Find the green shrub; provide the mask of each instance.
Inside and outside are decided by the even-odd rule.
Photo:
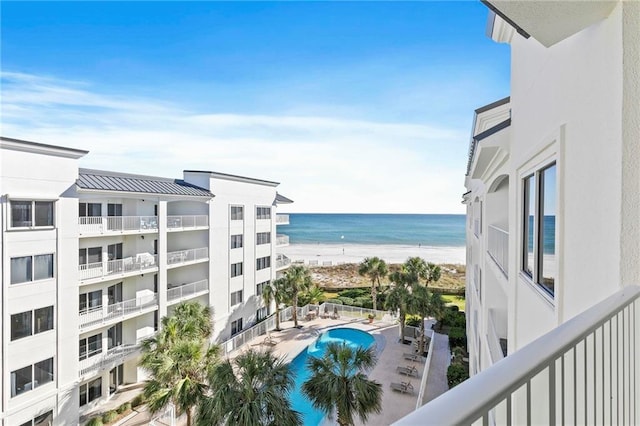
[[[449,365],[447,372],[447,377],[449,388],[453,388],[464,381],[469,378],[468,370],[468,366],[464,364],[456,364]]]
[[[113,422],[118,417],[118,413],[114,410],[110,410],[103,414],[102,418],[102,422],[107,424]]]
[[[344,296],[340,296],[332,300],[335,300],[333,301],[339,300],[341,301],[343,305],[353,306],[354,300],[352,298]]]
[[[409,326],[418,327],[420,326],[421,318],[420,316],[416,315],[407,315],[405,322],[405,325]]]
[[[334,298],[330,300],[330,304],[331,303],[338,305],[342,305],[344,304],[342,300],[338,298]]]
[[[370,309],[372,309],[373,305],[372,301],[370,296],[361,296],[354,299],[354,306],[362,307]]]
[[[91,419],[86,423],[86,426],[101,426],[103,425],[102,418],[100,417],[96,417]]]
[[[133,398],[133,399],[131,402],[131,407],[134,408],[135,408],[143,404],[144,402],[144,398],[142,394],[140,394]]]
[[[454,312],[458,312],[459,311],[459,307],[456,305],[452,305],[447,307],[448,309]]]
[[[370,296],[370,290],[368,289],[360,289],[356,288],[354,289],[349,289],[343,290],[339,292],[339,296],[342,297],[342,296],[353,299],[358,297],[365,296],[369,294]]]
[[[467,349],[467,340],[466,333],[464,328],[456,327],[452,327],[449,331],[449,344],[451,349],[457,346],[464,348],[465,352]]]
[[[457,327],[466,328],[466,319],[465,314],[466,313],[451,309],[446,309],[441,322],[441,326]]]
[[[131,409],[131,404],[130,402],[126,402],[119,406],[116,410],[118,414],[120,414],[127,411]]]

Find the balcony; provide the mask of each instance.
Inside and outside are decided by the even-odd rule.
[[[85,281],[109,277],[120,278],[141,273],[157,270],[158,265],[157,263],[158,259],[157,255],[152,255],[149,253],[141,253],[123,259],[119,259],[103,262],[99,262],[79,265],[79,276],[81,281]]]
[[[281,247],[288,246],[289,244],[289,236],[287,235],[281,234],[277,234],[276,239],[276,246]]]
[[[80,313],[79,320],[79,324],[80,332],[84,332],[91,328],[103,326],[113,322],[121,321],[157,309],[158,303],[158,299],[156,294],[149,295],[104,306],[85,312]]]
[[[138,354],[141,346],[141,338],[139,341],[133,344],[123,344],[107,350],[100,355],[96,355],[79,361],[79,377],[83,377],[90,374],[94,374],[100,371],[111,369]]]
[[[208,247],[199,248],[186,250],[175,251],[167,253],[167,267],[175,267],[180,266],[185,264],[189,264],[201,261],[208,260]]]
[[[80,237],[105,235],[115,235],[144,233],[153,233],[158,231],[158,220],[157,216],[94,216],[92,217],[79,217],[79,233]]]
[[[488,314],[487,335],[489,351],[491,356],[492,364],[494,364],[507,356],[507,339],[499,336],[501,334],[497,332],[496,321],[497,321],[495,309],[489,309]]]
[[[278,254],[276,260],[276,270],[279,270],[284,269],[290,266],[291,264],[291,259],[286,256],[282,254]]]
[[[509,232],[492,225],[488,225],[488,253],[506,277],[508,277]]]
[[[209,293],[209,284],[207,279],[198,281],[173,287],[170,283],[167,292],[167,302],[170,304],[176,303],[196,297],[205,294]]]
[[[438,424],[606,424],[640,424],[640,320],[640,286],[629,286],[554,329],[485,370],[396,422],[395,425]]]
[[[289,215],[287,214],[277,214],[276,217],[276,225],[289,225]]]
[[[207,229],[209,225],[208,216],[204,215],[187,215],[185,216],[173,215],[167,217],[167,231],[181,231],[201,229]]]

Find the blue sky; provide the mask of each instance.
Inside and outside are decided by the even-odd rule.
[[[289,211],[324,212],[463,213],[461,198],[473,109],[509,94],[509,48],[490,41],[484,34],[487,10],[480,2],[129,2],[106,3],[90,2],[2,2],[2,135],[90,150],[80,166],[180,178],[183,169],[205,169],[280,181],[280,192],[295,200]]]

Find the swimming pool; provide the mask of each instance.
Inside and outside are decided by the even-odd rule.
[[[368,348],[372,346],[374,342],[374,337],[368,333],[363,331],[351,328],[335,328],[322,333],[317,339],[294,358],[290,365],[295,375],[295,386],[290,396],[292,408],[303,415],[303,426],[318,426],[324,417],[324,413],[314,408],[311,403],[302,393],[301,388],[303,383],[309,378],[310,374],[306,367],[306,362],[309,356],[320,357],[323,355],[327,345],[332,342],[343,342],[352,347],[361,347]]]

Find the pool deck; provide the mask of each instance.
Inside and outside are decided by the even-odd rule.
[[[370,378],[381,384],[383,390],[382,413],[370,415],[366,423],[356,419],[356,426],[377,426],[389,425],[409,413],[415,410],[422,380],[425,373],[425,362],[412,362],[404,359],[404,353],[411,352],[411,346],[399,342],[398,325],[376,320],[370,325],[367,319],[343,317],[339,319],[319,318],[308,321],[300,321],[301,328],[293,328],[293,321],[288,321],[281,324],[281,331],[273,331],[269,333],[274,344],[265,344],[265,336],[261,336],[249,342],[242,348],[232,354],[231,358],[249,349],[271,350],[278,356],[284,357],[286,361],[290,361],[317,338],[324,331],[331,328],[346,326],[370,332],[375,338],[378,358],[377,364],[369,374]],[[447,391],[446,371],[450,356],[447,336],[435,334],[432,355],[423,402],[427,402]],[[140,412],[117,424],[129,426],[148,424],[149,414],[143,406],[138,408]],[[413,394],[397,392],[390,387],[392,382],[405,382],[410,381],[414,388]],[[418,369],[418,377],[407,377],[396,372],[396,367],[412,365]],[[186,425],[186,420],[183,416],[176,421],[176,425]],[[323,425],[331,425],[336,423],[328,420]]]

